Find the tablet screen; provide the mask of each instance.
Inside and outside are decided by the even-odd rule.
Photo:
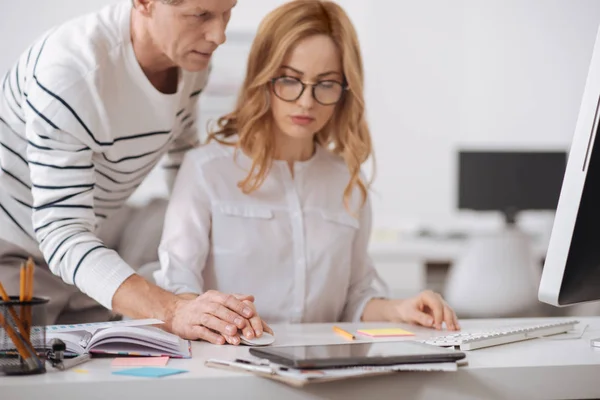
[[[465,357],[464,353],[453,350],[415,342],[404,341],[399,342],[356,343],[325,345],[251,348],[250,353],[258,357],[265,358],[280,364],[304,368],[361,365],[385,365],[421,362],[453,362]]]

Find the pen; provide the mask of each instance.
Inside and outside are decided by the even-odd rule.
[[[352,334],[350,332],[346,331],[341,328],[337,326],[333,326],[333,329],[334,331],[347,339],[351,340],[355,340],[356,337]]]

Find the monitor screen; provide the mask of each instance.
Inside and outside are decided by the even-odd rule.
[[[600,119],[600,31],[597,37],[572,142],[553,227],[540,284],[538,296],[541,301],[558,306],[562,306],[591,301],[600,300],[600,140],[598,136]]]
[[[525,210],[556,210],[566,164],[567,152],[561,151],[460,151],[459,156],[458,193],[458,207],[465,210],[513,212]]]

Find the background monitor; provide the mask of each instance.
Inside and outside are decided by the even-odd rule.
[[[600,300],[600,143],[598,136],[600,101],[600,36],[597,36],[594,50],[569,156],[542,275],[538,296],[541,301],[557,306],[564,306],[579,303]]]
[[[465,210],[488,211],[501,211],[505,216],[507,223],[514,224],[517,212],[528,210],[556,210],[562,182],[565,171],[567,156],[566,151],[471,151],[459,151],[458,198],[458,208]]]

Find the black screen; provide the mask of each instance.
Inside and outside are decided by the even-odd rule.
[[[458,208],[463,209],[487,211],[555,210],[557,206],[566,165],[567,152],[520,152],[460,151],[459,159]]]
[[[567,260],[559,296],[559,304],[569,304],[596,300],[600,300],[600,141],[600,137],[596,137],[592,150],[589,154],[590,160],[588,165],[583,189]]]

